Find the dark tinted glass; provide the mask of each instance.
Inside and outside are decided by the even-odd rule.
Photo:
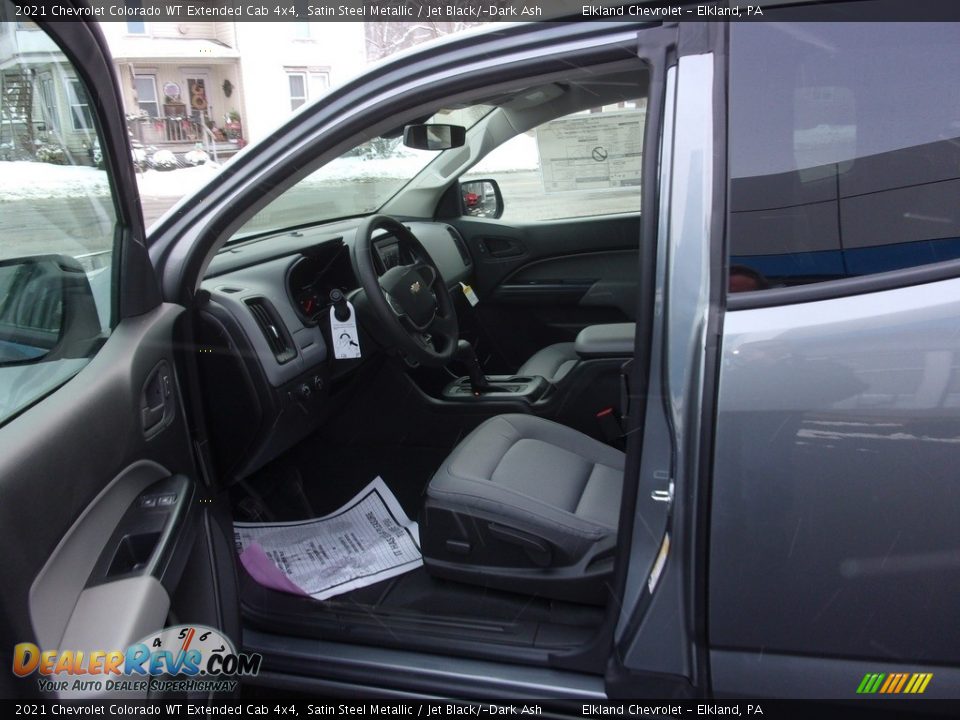
[[[731,291],[762,289],[864,275],[960,258],[960,24],[743,23],[731,27],[730,121],[729,127]]]

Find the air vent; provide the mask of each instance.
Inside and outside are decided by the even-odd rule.
[[[463,261],[464,265],[468,267],[472,265],[472,261],[465,242],[464,240],[457,230],[451,226],[447,226],[447,231],[453,239]]]
[[[275,358],[279,364],[283,364],[295,358],[297,353],[293,345],[293,341],[270,301],[262,297],[256,297],[245,301],[262,332]]]

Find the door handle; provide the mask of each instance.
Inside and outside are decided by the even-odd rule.
[[[510,238],[498,237],[486,237],[481,240],[482,244],[489,256],[497,258],[512,257],[523,255],[526,251],[525,246],[519,241]]]
[[[164,414],[164,406],[160,405],[159,407],[145,408],[142,411],[142,421],[144,432],[149,431],[162,422]]]
[[[173,377],[169,364],[164,360],[159,363],[150,374],[143,387],[140,400],[140,410],[142,429],[145,436],[150,437],[160,431],[172,421],[174,409]]]

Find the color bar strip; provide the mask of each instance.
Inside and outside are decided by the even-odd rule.
[[[896,674],[891,674],[883,684],[879,692],[883,694],[888,693],[891,686],[895,681],[896,677]]]
[[[901,673],[899,680],[896,687],[893,691],[895,693],[900,693],[908,678],[908,673]]]

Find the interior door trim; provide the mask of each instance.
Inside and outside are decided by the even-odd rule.
[[[63,537],[32,584],[29,595],[30,618],[40,649],[59,648],[81,594],[100,555],[100,549],[105,547],[119,522],[137,496],[150,485],[169,476],[170,472],[156,462],[141,460],[130,465],[113,479],[93,500]]]

